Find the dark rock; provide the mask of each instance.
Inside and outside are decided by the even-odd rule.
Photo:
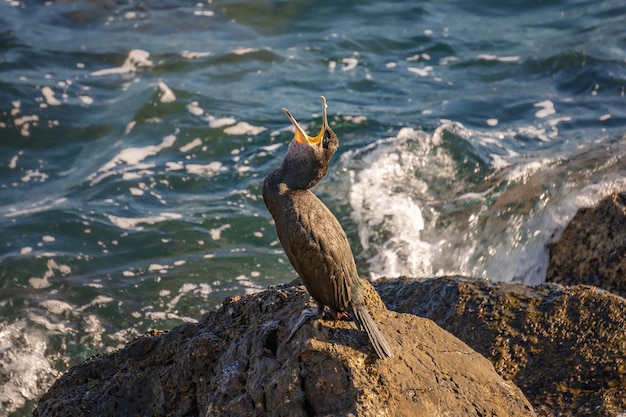
[[[626,299],[590,286],[565,287],[553,284],[530,287],[519,284],[496,283],[458,277],[419,280],[382,280],[375,286],[390,309],[429,318],[462,340],[478,352],[491,360],[499,374],[519,386],[540,416],[575,416],[614,417],[626,412]]]
[[[580,209],[564,231],[559,241],[553,244],[548,245],[550,253],[550,261],[545,281],[567,285],[584,284],[597,286],[620,295],[626,298],[626,194],[613,193],[594,207]]]
[[[289,331],[310,299],[303,287],[292,285],[274,287],[255,295],[227,299],[218,311],[209,314],[196,324],[184,324],[164,334],[140,337],[115,353],[95,357],[72,369],[57,381],[40,400],[35,416],[203,416],[444,416],[535,416],[534,411],[519,389],[499,376],[490,362],[428,319],[387,311],[372,287],[364,282],[368,307],[395,350],[395,355],[383,361],[377,360],[365,334],[348,321],[317,321],[306,323],[289,343],[284,343]]]

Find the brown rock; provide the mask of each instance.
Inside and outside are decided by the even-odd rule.
[[[35,416],[128,416],[139,415],[162,416],[415,416],[535,416],[533,410],[518,388],[501,378],[495,371],[492,364],[462,342],[427,319],[387,311],[372,287],[365,282],[366,301],[374,318],[395,349],[395,356],[383,361],[377,360],[365,334],[346,321],[316,321],[305,324],[288,344],[284,340],[310,299],[303,287],[292,285],[274,287],[256,295],[227,299],[218,311],[209,314],[196,324],[184,324],[164,334],[140,337],[115,353],[95,357],[72,369],[57,381],[39,402]]]
[[[380,281],[375,286],[390,309],[429,318],[461,339],[478,352],[491,360],[498,372],[521,388],[540,416],[575,416],[614,417],[626,411],[626,299],[590,286],[563,287],[554,283],[533,287],[457,277],[416,280],[401,279]]]
[[[566,285],[584,284],[597,286],[620,295],[626,298],[626,194],[613,193],[594,207],[580,209],[564,231],[559,241],[553,244],[548,245],[550,252],[550,261],[546,278],[546,282],[554,282]]]

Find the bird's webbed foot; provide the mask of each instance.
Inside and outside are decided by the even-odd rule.
[[[323,315],[324,319],[332,321],[336,321],[339,320],[344,321],[348,321],[352,320],[351,316],[349,312],[339,312],[331,310],[326,310]]]
[[[301,327],[309,320],[316,319],[321,315],[320,308],[311,307],[303,310],[296,323],[292,329],[286,341],[289,342]]]

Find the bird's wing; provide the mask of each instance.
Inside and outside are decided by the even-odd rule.
[[[356,268],[350,246],[344,231],[335,217],[318,198],[309,192],[305,198],[300,198],[296,207],[298,215],[298,221],[289,222],[287,226],[287,244],[289,249],[285,248],[289,258],[296,270],[302,278],[308,290],[316,301],[329,307],[336,312],[343,312],[348,308],[351,298],[351,291],[352,281],[357,275]]]

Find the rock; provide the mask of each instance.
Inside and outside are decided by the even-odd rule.
[[[368,307],[395,350],[395,356],[384,360],[377,360],[365,334],[348,321],[315,321],[306,323],[288,344],[284,340],[303,309],[311,303],[304,287],[293,284],[275,287],[254,295],[231,298],[225,301],[219,310],[208,314],[198,323],[181,325],[166,333],[140,337],[117,352],[94,357],[75,367],[57,381],[39,401],[35,416],[116,416],[120,415],[179,416],[433,416],[535,416],[534,411],[519,389],[498,375],[490,362],[428,319],[387,311],[372,287],[364,281]]]
[[[550,253],[550,261],[546,278],[546,282],[554,282],[566,285],[585,284],[597,286],[620,295],[626,298],[626,193],[613,193],[594,207],[580,209],[564,231],[559,241],[553,244],[548,245]]]
[[[626,412],[626,299],[590,286],[565,287],[553,284],[530,287],[524,285],[500,283],[457,277],[417,280],[401,279],[380,281],[375,285],[389,309],[429,318],[462,340],[478,352],[490,359],[499,373],[519,386],[540,416],[575,416],[614,417]]]

